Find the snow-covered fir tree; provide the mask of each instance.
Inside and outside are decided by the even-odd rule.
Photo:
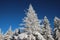
[[[4,35],[4,40],[10,40],[10,39],[13,34],[11,27],[11,24],[10,27],[6,33]]]
[[[33,8],[31,4],[30,3],[28,11],[26,13],[27,16],[26,17],[25,16],[23,20],[25,28],[24,31],[27,32],[27,35],[31,35],[31,34],[35,35],[35,38],[37,36],[36,40],[45,40],[45,39],[41,34],[42,29],[40,27],[40,21],[37,16],[37,14],[36,14],[34,9]],[[36,34],[34,33],[37,32]],[[39,37],[39,35],[40,35],[40,36]]]
[[[0,40],[3,40],[3,36],[4,37],[2,32],[0,28]]]
[[[56,40],[60,40],[60,19],[57,17],[55,17],[54,20],[54,39]]]
[[[11,28],[11,24],[10,27],[6,33],[4,34],[7,35],[12,35],[13,33]]]
[[[48,40],[54,40],[51,34],[52,32],[49,21],[45,15],[43,22],[44,20],[43,25],[44,23],[43,31],[42,32],[44,33],[42,33],[45,39]]]
[[[36,13],[35,12],[35,11],[30,3],[28,11],[26,13],[26,18],[25,16],[23,20],[24,24],[25,28],[26,27],[25,31],[27,31],[31,33],[34,31],[36,31],[40,32],[41,31],[40,24],[39,20]]]

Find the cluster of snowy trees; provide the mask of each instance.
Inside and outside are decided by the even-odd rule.
[[[60,19],[57,17],[54,18],[54,28],[53,32],[49,22],[48,18],[45,16],[43,20],[42,21],[42,22],[38,19],[37,14],[36,14],[34,9],[33,8],[31,4],[30,3],[29,8],[26,13],[26,17],[24,17],[23,22],[23,23],[19,25],[24,26],[23,28],[19,28],[14,31],[14,33],[11,29],[11,25],[8,31],[3,35],[1,31],[1,28],[0,31],[0,40],[60,40]],[[22,32],[20,31],[23,30]],[[42,23],[42,24],[41,25],[41,23]]]

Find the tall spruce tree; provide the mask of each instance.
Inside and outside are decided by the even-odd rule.
[[[39,20],[36,13],[35,12],[35,11],[30,3],[28,11],[26,13],[26,18],[25,16],[23,20],[24,24],[25,28],[26,27],[25,31],[27,31],[31,33],[34,31],[36,31],[40,32],[41,31],[40,24]]]

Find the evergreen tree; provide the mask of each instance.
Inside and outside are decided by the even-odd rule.
[[[0,30],[0,40],[3,40],[3,35],[1,31],[1,28]]]
[[[13,33],[11,28],[11,24],[10,27],[6,33],[5,35],[12,35]]]
[[[6,33],[4,35],[4,40],[10,40],[10,39],[13,34],[12,30],[11,29],[11,24],[10,27]]]
[[[25,28],[26,27],[25,31],[27,31],[31,33],[34,31],[36,31],[40,32],[41,31],[40,24],[39,20],[36,13],[35,12],[35,11],[30,3],[28,11],[26,14],[26,18],[25,16],[23,20],[24,24]]]
[[[54,20],[54,39],[56,40],[60,40],[60,19],[57,17],[55,17]]]
[[[45,15],[44,19],[44,23],[43,21],[44,25],[43,30],[43,35],[46,40],[54,40],[51,34],[52,31],[51,30],[49,21]]]

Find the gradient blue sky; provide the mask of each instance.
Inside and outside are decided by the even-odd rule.
[[[43,19],[45,15],[46,16],[47,16],[50,21],[52,28],[53,26],[53,21],[55,16],[59,17],[60,19],[60,1],[58,0],[0,0],[0,27],[4,33],[5,32],[6,32],[11,24],[12,28],[13,31],[15,28],[21,27],[18,25],[23,21],[21,20],[25,17],[25,13],[24,10],[27,10],[29,6],[30,2],[38,15],[39,20],[40,19]]]

